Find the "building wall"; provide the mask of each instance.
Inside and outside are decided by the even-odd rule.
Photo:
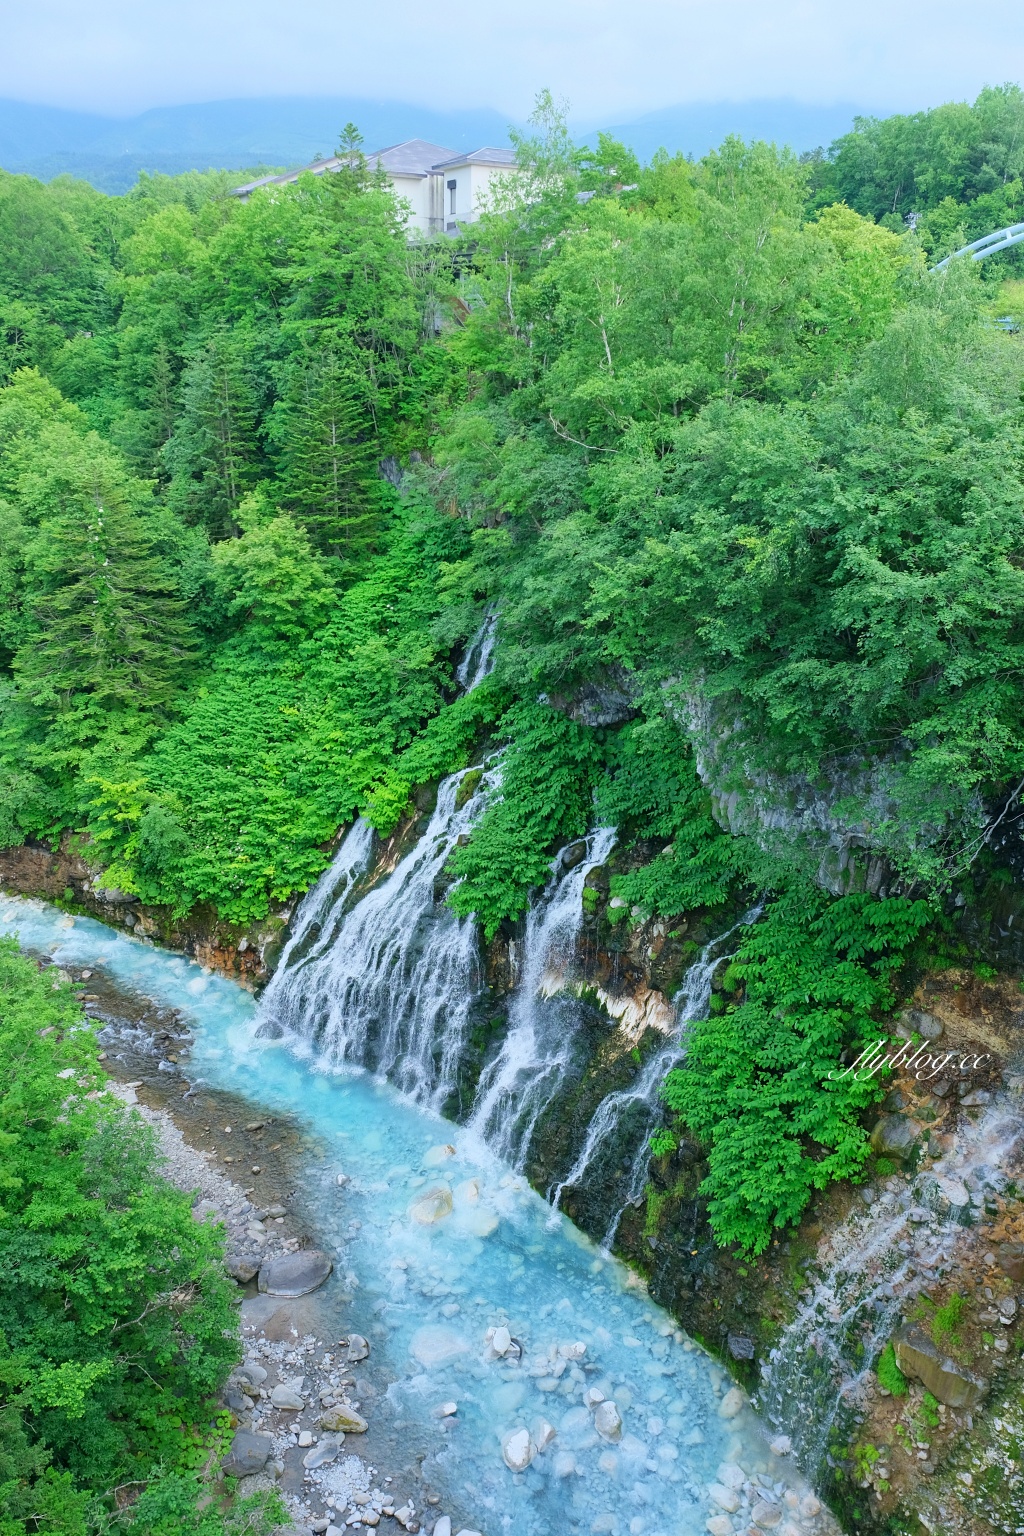
[[[430,232],[432,225],[432,189],[431,184],[436,178],[431,177],[403,176],[399,174],[390,174],[389,179],[397,196],[408,202],[411,212],[408,221],[408,228],[425,233]]]

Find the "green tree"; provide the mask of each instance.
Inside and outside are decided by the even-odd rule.
[[[320,548],[356,564],[372,545],[382,505],[381,482],[377,467],[372,419],[353,381],[351,370],[331,351],[298,358],[291,368],[289,382],[271,417],[269,432],[277,448],[278,475],[283,503],[313,535]]]
[[[247,371],[243,348],[237,339],[222,331],[199,350],[186,367],[181,386],[181,413],[161,455],[170,476],[169,498],[171,505],[191,522],[201,523],[217,538],[237,531],[237,508],[244,494],[256,481],[260,458],[256,427],[256,403],[252,381]]]

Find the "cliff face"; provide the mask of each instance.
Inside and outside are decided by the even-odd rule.
[[[175,918],[168,908],[146,906],[132,895],[102,886],[103,866],[83,841],[66,834],[56,851],[34,841],[0,851],[0,886],[24,896],[38,896],[193,957],[203,965],[229,976],[252,990],[265,983],[274,966],[284,939],[291,908],[286,906],[259,923],[248,925],[230,924],[219,919],[211,907],[197,906],[185,918]]]

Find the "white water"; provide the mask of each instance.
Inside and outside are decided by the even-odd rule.
[[[725,1422],[716,1411],[728,1379],[717,1365],[688,1341],[627,1273],[562,1218],[556,1231],[546,1230],[549,1207],[476,1139],[362,1072],[332,1070],[297,1056],[286,1040],[259,1038],[255,1001],[237,985],[150,944],[36,902],[0,897],[0,929],[64,966],[101,968],[123,987],[182,1013],[196,1036],[188,1075],[306,1124],[321,1144],[302,1177],[319,1236],[336,1258],[325,1302],[345,1308],[346,1327],[364,1333],[394,1385],[372,1410],[401,1457],[414,1445],[427,1448],[422,1475],[444,1495],[444,1506],[461,1505],[484,1536],[700,1536],[712,1511],[706,1490],[725,1458],[777,1485],[794,1480],[791,1467],[771,1456],[751,1412]],[[524,1474],[512,1475],[501,1460],[501,1435],[544,1417],[558,1430],[555,1441]],[[625,1422],[617,1445],[599,1439],[581,1394],[593,1385],[615,1400]],[[409,1204],[439,1182],[453,1190],[453,1214],[426,1227],[410,1218]],[[505,1323],[524,1346],[520,1366],[489,1361],[483,1343],[486,1328]],[[556,1346],[579,1339],[586,1344],[585,1370],[559,1364]],[[459,1403],[456,1421],[443,1431],[433,1409],[448,1398]],[[439,1166],[437,1144],[451,1143],[456,1151]],[[351,1181],[341,1192],[336,1177],[343,1169]]]
[[[421,1104],[440,1111],[454,1092],[473,1004],[483,983],[475,922],[455,916],[437,887],[446,863],[456,845],[482,812],[486,793],[498,783],[497,769],[486,772],[473,793],[459,806],[459,788],[470,769],[453,775],[440,783],[436,808],[423,836],[389,876],[352,907],[324,924],[322,900],[311,893],[308,921],[321,923],[324,937],[307,956],[290,967],[285,956],[264,995],[262,1011],[268,1029],[284,1029],[307,1042],[324,1067],[357,1066],[372,1070]],[[364,840],[358,821],[341,848],[332,870],[351,864]],[[339,874],[335,885],[348,891]],[[298,920],[305,922],[305,903]],[[302,947],[298,930],[294,946]]]
[[[786,1427],[806,1474],[815,1477],[827,1452],[830,1434],[843,1405],[856,1406],[864,1383],[883,1344],[922,1287],[955,1268],[955,1252],[963,1226],[935,1209],[936,1176],[964,1184],[979,1201],[985,1189],[1000,1190],[1008,1180],[1007,1166],[1024,1132],[1020,1102],[1002,1095],[984,1109],[976,1123],[965,1124],[944,1156],[910,1183],[891,1178],[871,1206],[853,1213],[820,1256],[822,1274],[812,1282],[768,1363],[758,1395],[759,1406],[773,1425]]]
[[[624,1193],[606,1232],[603,1247],[610,1250],[625,1210],[639,1201],[646,1185],[650,1160],[649,1139],[660,1120],[660,1093],[668,1072],[685,1058],[685,1037],[692,1022],[708,1017],[714,972],[719,965],[731,957],[721,954],[721,946],[741,927],[756,922],[762,908],[755,907],[726,932],[709,941],[689,969],[674,1000],[676,1011],[674,1029],[664,1045],[649,1057],[631,1086],[610,1093],[602,1100],[590,1124],[586,1140],[572,1168],[551,1194],[551,1203],[557,1210],[565,1189],[581,1185],[600,1152],[616,1139],[627,1117],[641,1133],[627,1178]]]
[[[587,856],[571,871],[565,871],[562,852],[553,862],[551,878],[542,896],[531,905],[526,920],[521,971],[509,1012],[508,1029],[500,1052],[482,1073],[469,1126],[500,1156],[522,1170],[538,1120],[563,1085],[575,1057],[581,1012],[577,999],[567,994],[584,914],[582,895],[587,871],[606,860],[615,842],[615,829],[600,828],[587,839]]]
[[[493,655],[497,630],[497,616],[492,613],[487,616],[469,644],[455,674],[457,681],[466,693],[470,692],[491,672],[493,665]]]
[[[294,916],[290,936],[282,952],[277,970],[266,992],[272,994],[280,976],[300,959],[303,966],[322,955],[335,941],[351,890],[368,865],[374,833],[372,828],[360,816],[347,833],[333,862],[302,900]]]

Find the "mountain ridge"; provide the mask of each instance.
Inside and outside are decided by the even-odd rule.
[[[260,166],[294,166],[332,152],[344,122],[355,121],[369,149],[424,136],[458,151],[508,142],[509,121],[504,114],[487,108],[444,111],[405,102],[349,97],[246,98],[157,108],[122,118],[0,98],[0,167],[46,180],[63,173],[79,176],[107,192],[125,192],[142,171],[176,174],[191,169],[248,169]],[[858,108],[846,103],[821,106],[771,98],[744,102],[690,103],[664,108],[610,125],[592,121],[573,128],[580,138],[592,137],[603,128],[647,160],[659,147],[700,156],[732,132],[745,138],[766,137],[801,151],[826,145],[851,127]]]

